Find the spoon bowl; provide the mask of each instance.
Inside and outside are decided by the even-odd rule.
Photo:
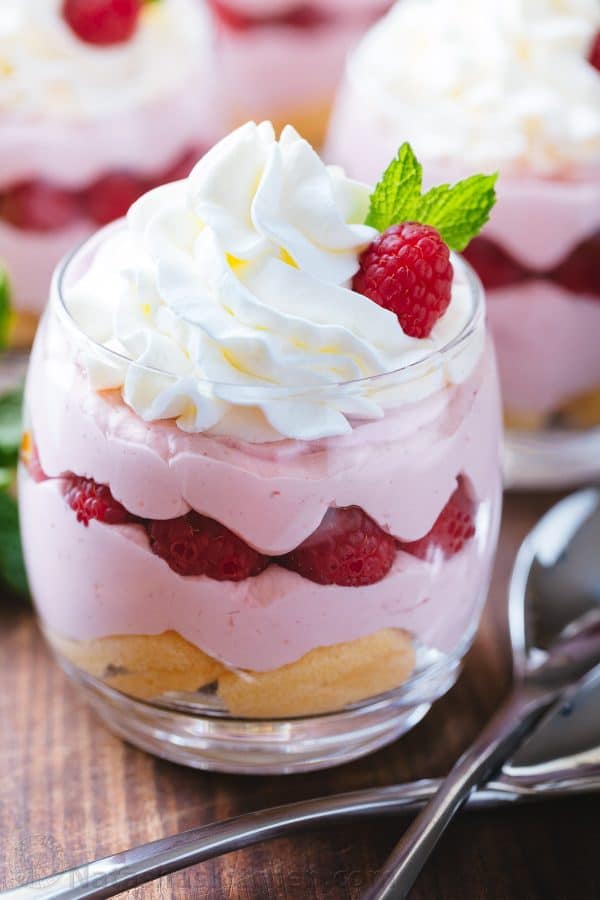
[[[516,558],[509,588],[509,627],[515,676],[522,676],[528,668],[534,668],[540,657],[567,626],[595,608],[600,608],[600,489],[592,488],[576,492],[560,501],[546,513],[523,541]]]
[[[509,625],[514,672],[518,678],[543,655],[549,644],[564,628],[567,623],[600,606],[600,489],[591,488],[576,492],[557,503],[538,523],[523,542],[516,559],[509,589]],[[592,672],[585,678],[574,696],[567,701],[559,714],[551,713],[504,767],[503,772],[520,782],[558,777],[561,773],[584,778],[597,772],[600,765],[600,672]]]

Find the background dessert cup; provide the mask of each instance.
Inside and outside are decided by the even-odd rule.
[[[226,94],[230,125],[237,125],[249,119],[272,119],[278,127],[291,122],[312,144],[319,145],[324,137],[335,90],[342,73],[346,54],[369,26],[390,7],[390,0],[286,0],[206,0],[214,15],[218,36],[218,67]]]
[[[465,252],[486,287],[490,324],[496,345],[507,424],[506,465],[508,483],[517,486],[559,485],[594,477],[600,472],[600,225],[600,71],[592,64],[600,30],[600,6],[577,0],[561,5],[521,2],[513,20],[503,5],[471,2],[417,4],[409,0],[391,12],[386,23],[376,26],[350,60],[330,131],[328,152],[357,177],[371,179],[401,139],[411,140],[424,163],[426,180],[438,183],[463,177],[474,165],[500,169],[497,204],[482,237],[475,238]],[[418,61],[408,44],[420,47]],[[445,71],[443,84],[436,76]]]
[[[220,244],[235,237],[237,251],[276,226],[267,213],[277,167],[266,164],[257,190],[252,165],[246,173],[253,192],[254,235],[233,227],[239,213],[226,205],[227,166],[264,149],[292,175],[313,165],[324,193],[336,178],[291,130],[277,144],[266,126],[247,126],[210,152],[188,181],[153,192],[133,207],[127,223],[105,228],[58,270],[32,355],[26,391],[26,427],[19,483],[22,530],[31,588],[46,633],[59,659],[112,728],[136,744],[179,763],[238,772],[291,772],[342,762],[389,742],[414,724],[452,683],[476,630],[490,575],[500,512],[499,401],[493,352],[486,334],[482,288],[468,266],[456,257],[451,305],[424,344],[404,335],[391,313],[345,287],[310,280],[312,268],[355,267],[355,254],[301,249],[288,226],[284,246],[263,244],[246,262]],[[395,371],[349,379],[356,364],[373,367],[376,353],[405,348]],[[363,187],[342,179],[335,184],[342,210],[358,200],[357,222],[363,222]],[[344,223],[328,208],[326,230],[331,240],[336,221],[348,239],[363,245],[372,229]],[[203,365],[236,381],[199,380],[191,355]],[[268,384],[248,374],[265,364],[272,368]],[[224,264],[210,294],[211,267],[222,253]],[[189,202],[208,224],[185,218]],[[288,211],[298,195],[288,179]],[[162,271],[160,299],[152,275]],[[202,307],[193,304],[194,289],[202,293]],[[238,181],[234,197],[245,196]]]
[[[12,344],[28,345],[48,295],[51,273],[62,256],[101,225],[123,215],[135,198],[154,185],[187,174],[193,161],[219,136],[218,109],[214,95],[214,67],[208,17],[194,0],[165,0],[144,4],[130,35],[79,35],[65,18],[63,0],[3,0],[0,11],[0,257],[8,267],[12,283],[15,315]]]

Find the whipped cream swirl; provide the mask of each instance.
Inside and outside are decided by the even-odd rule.
[[[362,251],[377,233],[364,223],[370,189],[346,177],[340,168],[325,165],[310,145],[288,126],[277,141],[271,123],[247,124],[220,142],[199,162],[188,179],[153,190],[131,207],[127,228],[108,233],[87,273],[67,292],[66,301],[73,318],[90,338],[127,358],[107,360],[97,353],[88,366],[95,389],[121,388],[125,402],[147,421],[173,417],[185,432],[216,431],[256,442],[284,437],[310,439],[349,432],[349,418],[377,418],[382,416],[382,387],[367,379],[426,358],[461,332],[473,311],[468,285],[456,277],[451,305],[428,339],[420,340],[405,335],[396,316],[349,288]],[[456,361],[432,362],[427,372],[406,386],[410,401],[450,381],[466,379],[480,352],[480,345]]]
[[[482,168],[493,164],[549,174],[573,166],[596,166],[600,164],[600,73],[589,64],[588,55],[600,25],[600,2],[593,0],[402,0],[366,37],[349,62],[349,78],[362,103],[383,130],[412,143],[418,155],[426,159],[466,163]]]
[[[128,43],[107,47],[98,47],[81,41],[62,17],[63,0],[0,0],[0,116],[7,113],[22,117],[54,117],[60,120],[78,120],[118,114],[163,97],[183,84],[198,68],[198,61],[210,55],[210,34],[207,15],[198,0],[166,0],[144,5],[136,33]]]

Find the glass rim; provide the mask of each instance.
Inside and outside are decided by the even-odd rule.
[[[423,357],[388,371],[347,380],[291,385],[264,383],[259,381],[246,383],[218,381],[193,375],[194,380],[200,385],[229,392],[251,393],[253,397],[261,392],[270,397],[298,394],[326,392],[335,389],[350,389],[377,383],[383,380],[404,375],[418,375],[420,370],[430,368],[433,363],[440,365],[442,360],[465,344],[485,321],[485,291],[480,279],[470,264],[459,254],[451,250],[451,261],[455,271],[460,271],[469,290],[471,308],[469,317],[461,330],[442,346],[431,350]],[[69,251],[58,264],[53,275],[51,287],[51,307],[55,296],[58,300],[58,309],[61,316],[81,340],[92,348],[95,355],[103,355],[116,366],[134,366],[137,371],[142,371],[152,375],[174,379],[182,377],[176,373],[150,366],[109,347],[87,334],[72,315],[65,298],[65,281],[72,267],[85,252],[94,251],[112,233],[124,228],[127,219],[123,218],[101,228]]]

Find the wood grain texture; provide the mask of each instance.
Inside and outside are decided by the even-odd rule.
[[[50,658],[30,612],[5,601],[0,610],[0,887],[4,888],[160,836],[264,806],[324,794],[445,773],[507,689],[509,670],[505,618],[506,587],[516,548],[529,528],[555,498],[544,496],[509,497],[491,594],[480,633],[458,684],[416,729],[397,743],[363,760],[326,772],[279,778],[238,777],[195,772],[155,759],[122,743],[100,725]],[[463,814],[450,828],[412,894],[415,900],[593,900],[600,897],[597,844],[600,800],[591,797],[518,808]],[[228,900],[355,900],[370,882],[401,832],[402,820],[361,823],[274,842],[221,858],[129,892],[133,900],[176,900],[207,897]]]

